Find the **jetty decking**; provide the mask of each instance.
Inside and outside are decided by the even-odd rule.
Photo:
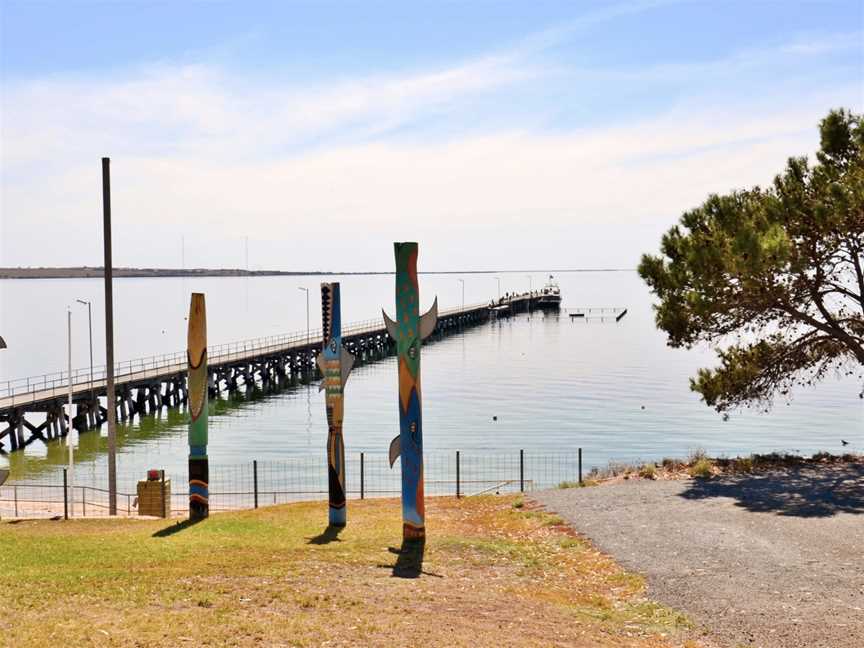
[[[68,403],[69,373],[61,372],[0,383],[0,452],[5,452],[4,441],[8,441],[11,451],[20,450],[36,440],[47,441],[68,435],[70,425],[80,432],[97,428],[107,421],[105,367],[96,367],[91,380],[90,367],[72,371],[73,402],[77,411],[70,422],[63,406]],[[214,395],[294,380],[309,379],[317,374],[315,359],[321,347],[321,329],[208,347],[209,390]],[[164,407],[175,407],[187,402],[187,360],[185,351],[118,363],[115,367],[116,409],[120,422],[154,413]],[[440,311],[434,336],[440,337],[469,326],[481,324],[505,311],[509,313],[539,308],[539,292],[508,296],[491,302]],[[387,356],[393,348],[381,318],[351,324],[343,328],[343,343],[359,364]]]

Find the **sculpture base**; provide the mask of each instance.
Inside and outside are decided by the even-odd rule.
[[[407,541],[408,540],[418,540],[425,539],[425,527],[417,527],[403,522],[403,539]]]
[[[205,519],[209,516],[209,505],[191,501],[190,502],[189,519],[192,521],[197,521]]]
[[[345,527],[347,522],[346,508],[344,506],[338,509],[332,508],[329,509],[329,526],[338,527]]]

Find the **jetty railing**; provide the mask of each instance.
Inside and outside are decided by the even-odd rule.
[[[208,361],[211,366],[279,352],[319,344],[322,337],[322,328],[316,328],[292,333],[261,337],[208,346]],[[115,363],[115,379],[118,383],[161,374],[186,371],[187,365],[186,350],[176,352],[147,356]],[[0,382],[0,398],[10,398],[26,394],[32,397],[37,391],[52,397],[64,396],[68,391],[70,374],[67,370]],[[103,387],[108,369],[105,365],[93,366],[92,376],[90,366],[71,370],[72,384],[75,392],[91,385],[94,389]],[[375,318],[351,323],[343,328],[343,338],[367,334],[377,331],[385,331],[382,318]],[[446,317],[487,307],[487,302],[439,311],[439,317]],[[5,405],[16,405],[14,400]]]
[[[552,453],[515,452],[492,454],[474,451],[431,452],[424,458],[425,490],[427,496],[469,497],[479,495],[512,494],[548,488],[576,486],[583,481],[582,451]],[[306,456],[230,465],[210,465],[210,509],[214,512],[250,509],[293,502],[315,500],[326,501],[328,492],[326,457],[323,452],[320,456]],[[108,515],[108,490],[101,485],[89,483],[74,483],[64,469],[38,481],[22,480],[8,482],[0,488],[0,518],[81,517],[100,517]],[[386,453],[352,452],[346,458],[346,494],[349,499],[399,497],[401,493],[401,475],[398,462],[391,470]],[[165,480],[170,483],[170,515],[185,516],[188,512],[187,474],[165,474]],[[137,516],[137,498],[133,480],[144,475],[120,474],[121,489],[118,495],[118,515]]]

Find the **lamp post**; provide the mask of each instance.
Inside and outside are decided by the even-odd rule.
[[[309,289],[304,287],[298,287],[298,290],[304,291],[306,294],[306,310],[307,332],[307,346],[310,342],[309,305]]]
[[[526,276],[529,280],[529,295],[533,290],[533,281],[531,275],[526,275]]]
[[[71,505],[70,514],[74,514],[74,497],[72,497],[74,490],[74,453],[71,436],[74,427],[73,398],[72,357],[72,315],[71,308],[67,308],[67,338],[68,400],[69,422],[66,439],[68,448],[69,478],[69,488],[68,499]]]
[[[94,393],[93,343],[92,330],[92,313],[91,302],[86,300],[76,299],[79,304],[86,305],[88,310],[89,345],[90,369],[90,383],[91,401],[95,400]]]
[[[500,279],[499,277],[495,277],[496,281],[497,281],[498,291],[498,298],[500,302],[501,296],[501,288]]]
[[[464,279],[459,279],[457,280],[461,283],[462,293],[462,309],[464,312],[465,306],[465,283]]]
[[[106,375],[108,464],[109,515],[117,516],[116,452],[116,396],[114,376],[113,294],[113,273],[110,186],[110,158],[102,157],[103,214],[104,274],[105,293]]]

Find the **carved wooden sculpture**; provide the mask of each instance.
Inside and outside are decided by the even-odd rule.
[[[428,312],[421,317],[419,313],[419,292],[417,274],[417,243],[394,243],[396,266],[396,321],[391,320],[384,312],[384,321],[389,334],[397,344],[399,387],[400,434],[391,442],[389,455],[391,468],[397,457],[401,457],[403,525],[403,540],[425,539],[425,521],[420,373],[420,352],[422,341],[432,333],[437,323],[437,298]]]
[[[321,389],[325,391],[325,398],[328,427],[328,437],[327,448],[329,492],[329,525],[342,527],[346,525],[347,518],[346,509],[344,444],[342,430],[344,411],[344,388],[354,362],[354,356],[342,347],[341,324],[340,283],[321,283],[323,344],[322,351],[317,357],[317,363],[323,377]]]
[[[192,293],[188,323],[188,405],[190,417],[188,434],[189,448],[189,501],[190,520],[200,520],[209,516],[209,465],[207,453],[208,433],[208,393],[206,315],[205,295],[200,293]]]

